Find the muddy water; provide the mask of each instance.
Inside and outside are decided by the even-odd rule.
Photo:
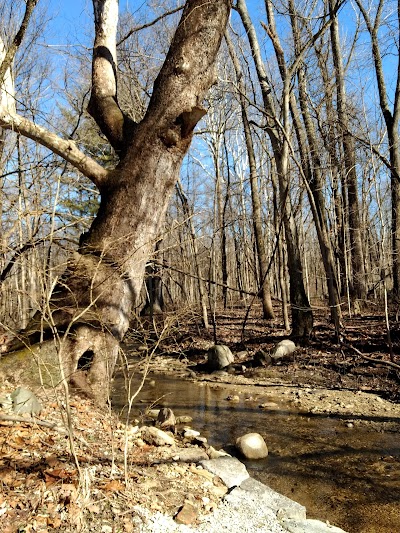
[[[239,435],[249,432],[259,432],[266,440],[269,450],[268,459],[261,461],[252,461],[245,463],[251,475],[280,492],[306,506],[308,511],[308,516],[326,520],[352,533],[400,533],[400,434],[372,432],[364,428],[348,428],[344,420],[319,415],[302,416],[280,400],[263,394],[253,399],[242,394],[240,402],[234,403],[226,399],[230,393],[222,387],[216,388],[204,383],[199,384],[163,376],[152,376],[146,383],[134,406],[132,415],[136,417],[155,401],[155,407],[171,407],[176,415],[189,415],[193,417],[192,427],[200,431],[214,447],[221,447],[231,452],[231,446]],[[114,407],[122,408],[125,402],[123,379],[115,383]],[[267,410],[260,410],[259,405],[265,401],[278,403]]]

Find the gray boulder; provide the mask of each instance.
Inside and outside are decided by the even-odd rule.
[[[265,351],[261,349],[261,350],[257,351],[254,356],[254,362],[256,366],[266,366],[271,365],[272,361],[272,357]]]
[[[221,370],[225,368],[234,362],[234,356],[228,346],[224,345],[216,345],[209,349],[208,354],[208,365],[211,370]]]
[[[208,460],[208,455],[202,448],[192,448],[187,448],[179,449],[178,454],[173,458],[177,457],[177,460],[188,463],[198,463],[203,460]]]
[[[33,415],[39,414],[42,410],[42,406],[35,394],[28,390],[22,387],[18,387],[16,390],[11,393],[12,406],[12,410],[17,414],[22,414],[27,413]]]
[[[157,418],[156,425],[161,428],[165,430],[169,430],[175,432],[176,420],[175,416],[171,408],[162,408],[159,412]]]
[[[249,433],[239,437],[236,441],[236,447],[245,458],[250,459],[262,459],[268,456],[268,449],[266,444],[263,438],[260,434],[256,433]]]
[[[169,435],[165,432],[158,428],[145,426],[146,427],[141,428],[141,436],[143,440],[149,444],[157,446],[171,445],[171,446],[175,444],[175,441],[173,437]]]

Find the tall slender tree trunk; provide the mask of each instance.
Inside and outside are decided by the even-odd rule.
[[[292,316],[292,335],[299,338],[308,337],[311,333],[313,325],[312,311],[304,288],[303,271],[300,253],[296,236],[296,226],[291,207],[289,196],[289,185],[287,173],[288,153],[287,136],[288,130],[282,132],[278,124],[280,124],[271,92],[270,84],[262,58],[259,45],[254,27],[249,16],[245,0],[238,0],[237,9],[242,21],[248,37],[262,95],[265,112],[266,125],[265,129],[270,139],[274,156],[279,182],[282,214],[284,223],[288,257],[288,265],[290,281],[290,297]],[[284,94],[281,113],[283,117],[283,128],[288,128],[288,86]]]
[[[285,236],[284,235],[284,230],[281,226],[282,222],[281,217],[281,212],[279,208],[279,197],[278,190],[279,188],[276,174],[272,171],[271,178],[273,188],[274,208],[274,222],[276,237],[278,240],[278,266],[279,284],[281,293],[282,305],[282,313],[285,330],[290,330],[290,325],[288,307],[289,298],[288,295],[288,288],[286,272],[285,252],[284,245]]]
[[[341,314],[339,289],[337,281],[332,245],[329,236],[323,188],[322,166],[320,160],[315,130],[307,103],[307,83],[304,71],[300,65],[297,72],[300,109],[304,125],[304,129],[301,123],[294,95],[291,99],[291,109],[301,156],[303,174],[308,185],[307,189],[318,239],[327,282],[331,319],[335,325],[336,333],[339,334]],[[296,12],[293,0],[289,0],[289,5],[294,42],[298,55],[300,52],[301,44]],[[306,151],[306,141],[309,145]]]
[[[343,64],[340,43],[338,18],[336,10],[338,4],[337,0],[329,0],[330,17],[332,22],[330,26],[332,53],[335,70],[337,102],[337,111],[344,159],[345,181],[348,196],[349,214],[349,231],[351,251],[353,297],[361,299],[366,299],[366,282],[364,256],[362,242],[361,224],[358,189],[356,166],[355,148],[354,141],[349,130],[345,85]]]
[[[256,160],[251,130],[246,108],[245,89],[240,65],[230,38],[226,34],[226,40],[235,71],[238,85],[244,135],[245,137],[248,160],[253,214],[253,223],[255,239],[260,275],[259,291],[261,296],[263,311],[263,317],[266,319],[274,319],[275,315],[273,310],[268,277],[268,261],[266,251],[266,245],[262,224],[262,212],[258,179]]]
[[[400,293],[400,136],[399,132],[400,110],[400,59],[397,53],[397,77],[394,89],[393,106],[391,110],[383,65],[379,39],[379,34],[384,0],[379,0],[377,7],[374,21],[371,20],[370,13],[365,7],[361,0],[355,0],[355,2],[361,12],[370,35],[371,42],[372,56],[374,64],[379,96],[380,108],[385,121],[388,137],[390,160],[391,196],[392,204],[392,263],[393,291],[398,297]],[[400,2],[397,2],[396,8],[397,28],[393,29],[397,36],[400,31]],[[396,36],[395,46],[398,46],[398,40]]]
[[[189,202],[183,190],[180,180],[178,180],[176,186],[178,196],[182,204],[183,211],[186,218],[186,222],[189,228],[193,253],[193,258],[195,265],[196,273],[198,280],[198,285],[202,315],[203,324],[205,328],[209,328],[208,314],[207,309],[207,298],[206,291],[202,275],[198,251],[196,235],[193,220],[192,211],[189,205]]]

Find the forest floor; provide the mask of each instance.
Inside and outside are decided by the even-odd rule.
[[[44,407],[37,420],[0,420],[0,518],[2,533],[59,531],[64,532],[87,531],[106,533],[139,531],[148,513],[163,512],[173,517],[186,502],[192,502],[199,515],[212,512],[227,490],[219,479],[210,475],[196,465],[196,453],[202,454],[202,445],[183,438],[179,432],[174,436],[175,446],[155,446],[144,441],[137,427],[150,422],[139,419],[126,426],[111,407],[99,408],[90,401],[72,393],[67,401],[62,389],[36,389],[34,391]],[[151,351],[152,342],[158,345],[151,359],[142,360],[139,366],[146,366],[150,372],[176,375],[197,381],[208,381],[211,386],[222,386],[247,395],[260,395],[260,387],[268,384],[268,394],[281,395],[298,410],[303,412],[347,415],[354,424],[366,424],[374,431],[400,431],[400,371],[387,362],[400,363],[400,329],[396,323],[392,331],[392,348],[394,361],[390,361],[384,316],[371,314],[344,320],[347,348],[334,343],[333,329],[322,314],[315,322],[314,334],[307,346],[299,347],[292,360],[268,367],[254,367],[253,356],[259,349],[270,351],[276,343],[286,337],[278,322],[268,323],[256,317],[260,311],[256,309],[250,314],[243,334],[244,309],[218,312],[216,330],[218,343],[228,345],[236,356],[235,366],[230,371],[208,374],[204,366],[208,349],[214,342],[213,333],[199,330],[195,320],[168,318],[168,327],[157,326],[162,333],[157,341],[150,334],[140,342]],[[11,376],[0,376],[0,396],[9,394],[19,385]],[[73,430],[73,449],[68,436],[67,427]],[[52,429],[41,425],[43,421],[56,424]],[[137,344],[137,338],[133,335],[128,344]],[[186,460],[176,459],[185,453],[189,454]],[[68,424],[68,402],[70,406],[71,420]],[[360,353],[376,361],[366,360]]]

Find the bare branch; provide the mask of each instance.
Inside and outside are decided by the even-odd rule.
[[[395,363],[391,361],[381,360],[364,355],[361,351],[356,348],[351,344],[350,343],[342,342],[342,346],[348,349],[352,350],[361,357],[366,360],[375,364],[380,364],[392,367],[393,368],[398,371],[400,371],[400,365]]]
[[[30,18],[36,5],[39,0],[26,0],[26,7],[24,17],[20,27],[11,45],[8,49],[0,65],[0,87],[2,84],[7,70],[11,68],[12,63],[16,53],[23,39],[27,29]]]
[[[67,434],[69,432],[65,428],[59,427],[56,423],[40,420],[36,418],[26,418],[21,416],[0,414],[0,421],[7,421],[18,422],[28,424],[37,425],[51,429],[59,433],[63,434]]]
[[[129,123],[133,123],[121,110],[117,101],[117,77],[116,38],[118,18],[118,0],[93,0],[95,24],[95,36],[92,67],[92,90],[88,110],[110,143],[117,152],[123,151],[124,145],[124,134]]]
[[[0,108],[0,126],[6,129],[15,131],[35,141],[44,146],[70,163],[78,170],[89,179],[100,189],[108,176],[108,172],[94,160],[87,156],[79,149],[74,141],[70,140],[66,140],[40,126],[17,114],[6,112]]]
[[[123,37],[117,42],[117,46],[119,46],[124,42],[132,35],[137,32],[150,27],[154,25],[164,18],[177,12],[182,10],[184,6],[182,5],[176,8],[164,13],[155,19],[150,22],[133,28]]]
[[[15,102],[15,92],[12,71],[7,58],[11,56],[6,50],[2,40],[0,37],[0,62],[1,68],[8,65],[3,75],[2,82],[0,85],[0,127],[17,132],[35,141],[44,146],[70,163],[84,175],[90,179],[99,189],[104,182],[108,173],[103,167],[82,152],[72,140],[66,140],[39,125],[16,113]],[[13,42],[23,37],[19,36]],[[21,33],[20,29],[17,35]]]

